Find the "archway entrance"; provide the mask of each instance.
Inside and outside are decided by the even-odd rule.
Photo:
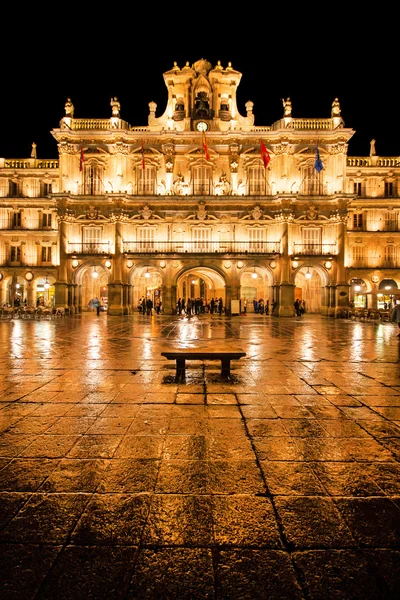
[[[197,267],[186,270],[178,279],[177,286],[176,302],[184,300],[186,307],[190,298],[193,307],[192,312],[210,312],[213,299],[215,304],[221,297],[224,308],[226,305],[226,298],[225,281],[219,273],[208,267]]]
[[[89,306],[90,301],[95,298],[99,298],[101,305],[101,310],[106,311],[108,306],[108,275],[103,267],[99,265],[91,266],[93,265],[83,267],[79,274],[80,275],[81,293],[81,306],[83,311],[90,311],[95,310]]]
[[[297,299],[304,303],[304,308],[307,313],[320,313],[321,311],[323,286],[320,274],[314,266],[304,266],[296,273],[295,280],[295,287],[294,300]]]
[[[254,267],[248,267],[242,272],[240,280],[240,312],[245,313],[252,312],[260,314],[269,314],[273,300],[271,286],[268,272],[263,268],[252,266]]]

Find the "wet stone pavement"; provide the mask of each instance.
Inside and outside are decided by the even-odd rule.
[[[254,315],[233,318],[205,315],[190,318],[140,315],[114,317],[93,313],[54,320],[0,322],[0,532],[1,600],[123,599],[167,600],[286,600],[388,600],[400,598],[400,343],[395,324],[359,322],[309,315],[293,319]],[[186,380],[174,382],[175,364],[160,355],[163,350],[204,347],[234,349],[240,345],[247,356],[231,363],[231,377],[222,377],[220,361],[194,361],[187,364]]]

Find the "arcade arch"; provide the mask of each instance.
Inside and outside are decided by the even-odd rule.
[[[109,274],[107,270],[101,263],[95,264],[90,264],[82,264],[74,271],[73,278],[73,290],[74,296],[71,300],[70,304],[74,305],[76,312],[88,311],[91,310],[88,305],[91,299],[98,297],[106,311],[108,303],[108,292]]]
[[[324,313],[332,300],[326,297],[326,288],[329,284],[329,276],[327,270],[320,265],[312,264],[306,264],[296,269],[294,273],[294,282],[295,286],[294,295],[294,300],[298,299],[305,302],[305,310],[309,313]]]

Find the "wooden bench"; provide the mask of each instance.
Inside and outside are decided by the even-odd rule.
[[[242,349],[230,350],[223,349],[219,350],[187,348],[161,352],[161,355],[170,360],[176,360],[176,373],[175,382],[185,378],[185,374],[186,360],[221,360],[221,375],[225,377],[230,377],[230,361],[239,359],[247,355]]]

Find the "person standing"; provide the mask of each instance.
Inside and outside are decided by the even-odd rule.
[[[397,337],[400,337],[400,304],[396,304],[393,309],[391,315],[391,322],[393,322],[397,323],[398,329]]]
[[[214,313],[215,305],[215,301],[213,297],[210,302],[210,314],[213,314]]]
[[[221,296],[218,301],[218,313],[220,317],[222,315],[223,307],[223,301]]]
[[[146,313],[148,316],[152,314],[153,304],[151,298],[147,298],[146,303]]]

